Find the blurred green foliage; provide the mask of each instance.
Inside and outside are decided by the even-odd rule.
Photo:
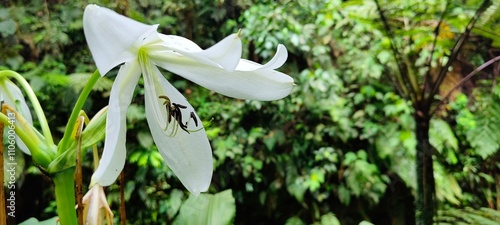
[[[158,24],[161,32],[187,37],[205,48],[240,29],[245,48],[243,57],[264,63],[272,57],[279,43],[286,44],[290,59],[281,70],[291,75],[297,84],[289,97],[278,101],[262,102],[230,99],[165,72],[166,76],[187,98],[207,124],[206,129],[213,148],[215,172],[209,193],[229,193],[234,197],[235,213],[232,206],[227,206],[230,221],[236,224],[370,224],[387,224],[414,224],[415,164],[416,136],[412,105],[390,85],[396,73],[396,66],[390,51],[390,44],[379,21],[375,5],[372,1],[311,0],[305,1],[198,0],[90,2],[56,1],[2,1],[0,9],[0,67],[16,70],[30,81],[42,103],[56,137],[61,137],[65,122],[86,78],[95,68],[83,36],[81,19],[86,3],[98,3],[145,23]],[[448,104],[441,107],[431,123],[430,140],[436,151],[435,164],[436,191],[441,218],[445,215],[448,222],[466,220],[457,214],[477,213],[463,208],[500,207],[494,203],[500,189],[499,162],[500,124],[500,87],[497,83],[498,71],[486,70],[483,75],[468,82]],[[145,121],[143,89],[140,85],[127,115],[128,161],[125,167],[125,195],[128,224],[180,224],[189,212],[190,197],[171,171],[166,167],[153,142]],[[405,29],[395,29],[397,40],[422,74],[430,54],[430,48],[445,0],[409,1],[386,1],[385,8],[392,13],[391,22],[405,24]],[[27,193],[20,204],[21,218],[36,217],[40,219],[52,218],[55,214],[49,183],[33,166],[26,166],[21,191]],[[433,66],[438,67],[447,56],[480,1],[451,2],[436,44]],[[476,67],[489,59],[495,39],[478,31],[463,53],[464,65]],[[91,116],[107,104],[111,82],[116,74],[115,69],[98,83],[85,108]],[[119,185],[108,187],[108,197],[118,222]],[[87,184],[92,172],[91,155],[89,151],[84,173]],[[490,27],[498,26],[494,16],[485,23]],[[467,74],[456,72],[459,79]]]

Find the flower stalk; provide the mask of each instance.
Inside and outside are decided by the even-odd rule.
[[[96,70],[87,82],[79,97],[76,102],[67,124],[63,137],[58,146],[58,150],[57,151],[58,155],[62,154],[68,148],[70,144],[71,134],[77,121],[80,112],[87,98],[95,84],[100,77],[101,76],[98,70]]]
[[[77,225],[77,217],[75,207],[75,183],[74,181],[75,167],[72,167],[54,174],[53,181],[54,179],[56,201],[60,224],[65,225]]]

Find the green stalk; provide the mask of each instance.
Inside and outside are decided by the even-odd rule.
[[[77,225],[77,217],[75,207],[75,193],[74,176],[75,168],[71,166],[71,168],[61,171],[55,174],[53,180],[54,180],[57,210],[59,218],[59,224],[66,225]]]
[[[11,77],[17,80],[22,87],[25,91],[27,95],[27,96],[32,103],[34,109],[38,119],[39,120],[41,129],[46,142],[47,146],[55,146],[53,140],[48,123],[44,114],[44,112],[36,96],[29,83],[18,73],[14,71],[10,70],[2,70],[4,71],[0,71],[0,77],[4,76]]]
[[[87,82],[86,86],[85,86],[80,95],[74,107],[67,124],[65,130],[63,137],[59,144],[58,149],[58,155],[62,154],[69,146],[70,141],[72,132],[76,123],[76,121],[81,110],[85,102],[93,87],[97,81],[100,77],[101,76],[98,70],[96,70]]]

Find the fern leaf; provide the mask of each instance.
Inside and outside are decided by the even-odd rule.
[[[484,159],[495,153],[499,150],[500,146],[500,102],[492,100],[486,100],[484,107],[476,112],[475,117],[476,123],[476,127],[471,130],[467,134],[467,140],[470,142],[471,146],[475,148],[477,154]]]
[[[477,209],[471,208],[459,209],[453,208],[447,209],[439,210],[436,216],[435,220],[437,224],[456,224],[485,225],[498,225],[498,221],[500,221],[500,212],[493,209],[483,208]]]
[[[429,138],[430,144],[438,150],[442,154],[447,155],[446,159],[449,163],[454,164],[458,162],[455,152],[458,151],[458,141],[452,129],[449,124],[445,121],[441,119],[432,119],[430,122],[429,134]]]
[[[500,1],[493,1],[491,6],[488,7],[481,16],[481,17],[477,24],[479,26],[484,26],[490,24],[499,19],[500,19]]]
[[[492,1],[492,4],[485,11],[482,15],[475,28],[473,32],[485,37],[493,40],[492,46],[496,47],[500,47],[500,37],[497,32],[500,27],[500,1]]]

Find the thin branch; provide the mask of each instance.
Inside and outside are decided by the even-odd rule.
[[[497,85],[497,79],[500,74],[499,75],[500,71],[500,63],[498,64],[497,65],[493,67],[493,82],[491,88],[492,93],[494,89]],[[490,50],[490,54],[493,56],[492,52]]]
[[[466,76],[456,85],[450,90],[434,109],[431,114],[432,115],[434,114],[439,107],[438,106],[444,103],[451,95],[453,91],[462,86],[465,82],[469,80],[475,75],[487,67],[495,62],[500,60],[500,56],[496,56],[498,57],[493,58],[477,68]]]
[[[434,54],[437,41],[440,31],[440,26],[444,20],[444,18],[448,10],[449,5],[449,1],[446,1],[446,3],[445,7],[440,16],[440,18],[436,27],[434,31],[434,37],[429,58],[427,59],[428,65],[428,69],[424,77],[424,81],[423,83],[424,87],[424,91],[422,93],[421,99],[425,99],[425,94],[429,86],[433,86],[433,81],[430,76],[432,64],[433,56]],[[429,82],[429,85],[427,85],[427,82]]]
[[[456,42],[451,54],[446,64],[440,71],[437,78],[435,83],[433,85],[430,93],[427,100],[427,104],[430,105],[433,100],[433,96],[438,92],[439,88],[445,77],[448,71],[448,69],[457,57],[460,50],[471,31],[474,25],[480,16],[488,6],[490,1],[489,0],[485,0],[477,10],[473,18],[469,22],[465,31],[460,37],[458,41]]]
[[[396,74],[397,82],[394,82],[394,79],[392,79],[396,86],[396,88],[401,91],[404,98],[409,98],[413,100],[414,96],[408,92],[408,87],[405,85],[410,83],[406,78],[405,74],[407,74],[406,69],[404,62],[401,58],[401,53],[397,47],[394,42],[394,38],[395,36],[392,32],[387,19],[385,16],[378,0],[375,0],[380,19],[385,30],[390,40],[390,46],[396,61],[397,66],[400,74]],[[410,87],[410,91],[414,91]]]

